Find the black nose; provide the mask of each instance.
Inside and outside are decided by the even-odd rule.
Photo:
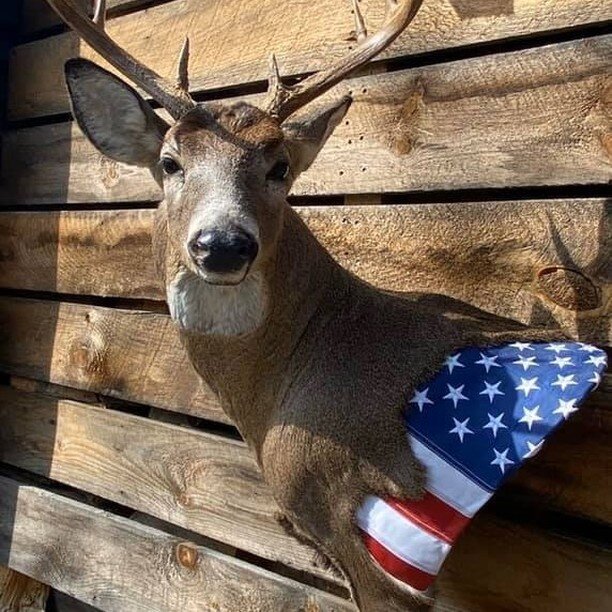
[[[247,264],[252,263],[258,252],[258,245],[255,239],[249,234],[239,229],[233,229],[224,231],[218,230],[200,231],[191,239],[188,246],[190,253],[196,264],[207,271],[220,274],[240,271]]]

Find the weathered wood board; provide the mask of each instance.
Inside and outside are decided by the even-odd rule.
[[[180,0],[112,20],[107,27],[110,35],[139,59],[161,74],[170,76],[174,74],[176,58],[185,34],[191,39],[190,79],[192,90],[224,88],[267,79],[269,54],[275,52],[284,75],[299,74],[315,70],[344,55],[354,43],[351,39],[354,23],[349,0],[317,0],[316,11],[301,0],[278,2],[271,0],[216,0],[203,3],[198,0]],[[612,19],[612,6],[600,0],[488,0],[484,3],[466,0],[428,0],[409,28],[382,58],[416,54],[604,21]],[[93,59],[100,59],[71,32],[16,47],[11,62],[11,85],[9,93],[9,118],[13,120],[68,111],[69,106],[63,83],[63,64],[69,58],[79,55]],[[385,0],[364,0],[361,4],[370,24],[375,28],[382,22]]]
[[[338,128],[312,167],[297,180],[293,192],[298,195],[389,192],[524,186],[577,184],[608,184],[612,163],[609,115],[612,103],[609,64],[612,46],[611,35],[523,51],[482,57],[427,67],[359,78],[345,82],[330,96],[353,90],[356,100],[343,125]],[[88,144],[76,125],[61,123],[8,131],[4,143],[4,203],[37,204],[145,201],[160,199],[161,191],[147,170],[128,167],[108,160]]]
[[[127,400],[222,421],[226,419],[212,393],[200,380],[190,364],[174,327],[168,316],[163,314],[56,302],[0,298],[0,367],[9,373],[92,391]]]
[[[559,326],[581,340],[608,343],[612,340],[611,300],[612,296],[612,270],[608,259],[612,248],[612,207],[604,200],[537,201],[398,206],[324,206],[302,207],[297,209],[327,249],[345,266],[369,282],[388,290],[442,292],[500,315],[519,320],[527,324]],[[130,211],[19,213],[0,213],[0,288],[160,300],[165,295],[154,268],[151,253],[152,210]],[[86,269],[94,269],[96,274],[83,274]]]
[[[0,298],[0,370],[12,374],[103,394],[113,397],[219,421],[227,421],[212,393],[198,377],[189,362],[174,325],[166,314],[51,301],[14,298]]]
[[[44,612],[49,591],[49,587],[38,582],[29,577],[14,571],[4,566],[0,565],[0,612]]]
[[[49,6],[45,0],[22,0],[22,11],[21,34],[26,36],[34,34],[52,27],[60,25],[62,22],[53,10]],[[116,16],[118,10],[136,10],[140,5],[145,5],[151,0],[107,0],[107,18],[111,19]],[[75,0],[75,4],[82,10],[86,10],[91,16],[93,13],[93,3],[89,0]]]
[[[178,612],[207,609],[252,611],[273,610],[355,610],[344,600],[154,529],[37,488],[0,478],[0,555],[6,556],[11,546],[10,565],[104,610]],[[571,612],[577,609],[594,610],[610,597],[610,555],[597,548],[506,523],[483,514],[475,519],[467,534],[459,541],[441,572],[436,610],[471,612],[491,612],[502,601],[507,610]],[[485,557],[492,561],[483,567]]]
[[[48,477],[271,560],[319,575],[332,578],[324,569],[316,566],[312,551],[286,535],[274,518],[276,507],[262,480],[254,459],[243,443],[215,435],[79,403],[0,387],[0,416],[5,427],[0,434],[0,459],[4,462]],[[600,494],[599,485],[606,480],[612,466],[612,457],[607,444],[612,428],[612,417],[608,408],[597,408],[590,401],[583,412],[562,429],[535,460],[525,466],[506,488],[508,496],[514,492],[529,493],[532,499],[560,511],[580,514],[602,522],[612,523],[612,502]]]
[[[155,529],[31,486],[22,485],[0,476],[0,558],[7,560],[11,568],[24,573],[106,611],[184,612],[206,610],[237,610],[246,611],[274,610],[299,611],[318,607],[332,611],[350,611],[353,607],[344,600],[212,550],[188,542]]]

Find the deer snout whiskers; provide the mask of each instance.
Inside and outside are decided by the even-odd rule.
[[[187,248],[193,262],[206,281],[215,284],[237,284],[243,280],[256,257],[259,250],[258,242],[251,234],[240,228],[235,227],[228,229],[197,230],[188,241]]]

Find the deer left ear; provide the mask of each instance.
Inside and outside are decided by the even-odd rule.
[[[161,118],[157,116],[147,102],[130,86],[106,70],[86,59],[76,58],[67,61],[65,65],[65,77],[70,96],[74,116],[79,126],[94,146],[101,152],[112,159],[125,163],[152,168],[157,164],[164,134],[169,127]]]
[[[333,131],[342,120],[351,105],[352,99],[349,95],[332,103],[297,121],[284,124],[282,128],[285,134],[286,142],[291,159],[292,170],[295,176],[309,168]]]

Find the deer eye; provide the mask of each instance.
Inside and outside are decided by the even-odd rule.
[[[164,174],[168,175],[172,175],[177,173],[181,171],[181,167],[173,158],[169,157],[163,157],[161,160],[161,164]]]
[[[267,180],[276,181],[282,181],[286,179],[289,173],[290,168],[288,163],[283,161],[278,161],[272,168],[268,173],[266,177]]]

